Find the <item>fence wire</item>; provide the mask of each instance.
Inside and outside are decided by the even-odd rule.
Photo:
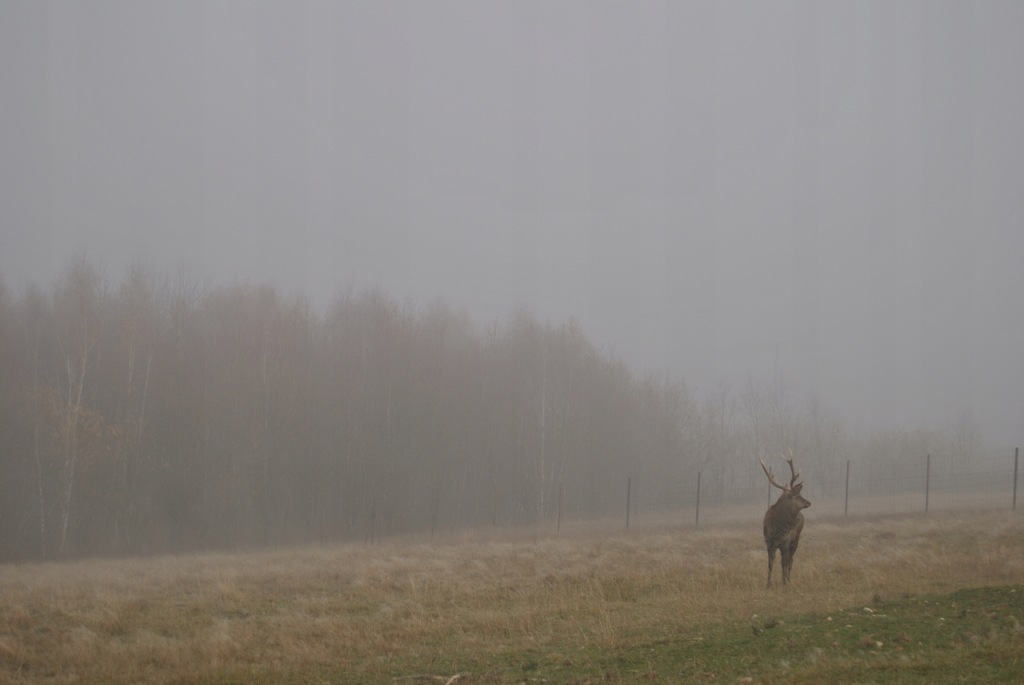
[[[962,460],[955,457],[924,455],[918,460],[906,460],[880,468],[847,462],[834,466],[827,475],[811,468],[805,473],[803,494],[813,503],[808,514],[823,517],[863,517],[878,514],[922,513],[964,510],[1024,510],[1024,494],[1020,490],[1021,467],[1018,449],[983,452]],[[595,520],[593,507],[581,508],[560,500],[550,523],[560,531],[590,528],[640,528],[656,526],[703,526],[745,520],[760,522],[767,507],[778,498],[780,491],[761,479],[761,484],[729,489],[708,487],[698,472],[681,482],[674,495],[650,495],[640,478],[629,477],[621,484],[621,500],[617,505],[612,499],[603,515]]]

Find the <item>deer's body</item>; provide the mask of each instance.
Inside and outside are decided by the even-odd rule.
[[[768,573],[767,586],[771,587],[771,580],[776,550],[781,551],[782,573],[783,584],[788,584],[794,557],[804,524],[804,519],[801,510],[811,505],[801,494],[803,484],[796,482],[800,474],[794,470],[792,457],[786,460],[790,466],[792,478],[788,487],[776,482],[770,470],[761,462],[769,481],[775,486],[784,491],[776,502],[770,506],[765,515],[763,525],[764,539],[768,556]]]

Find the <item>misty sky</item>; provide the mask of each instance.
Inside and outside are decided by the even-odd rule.
[[[305,293],[320,308],[345,287],[380,286],[397,299],[423,303],[440,298],[488,326],[522,307],[555,324],[574,316],[594,343],[640,370],[679,375],[700,391],[724,382],[738,393],[745,379],[785,378],[798,405],[813,392],[855,426],[949,426],[961,412],[972,411],[989,443],[1024,444],[1024,3],[1018,2],[320,2],[0,2],[0,275],[16,294],[28,281],[49,287],[76,252],[82,252],[115,283],[134,260],[158,275],[184,270],[196,280],[270,282],[283,293]]]

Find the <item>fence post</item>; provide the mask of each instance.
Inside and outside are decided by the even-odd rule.
[[[491,511],[492,529],[497,529],[498,507],[498,490],[496,481],[492,481]]]
[[[631,484],[631,476],[627,480],[627,491],[626,514],[626,529],[629,530],[630,520],[630,516]]]
[[[559,483],[558,502],[558,508],[556,528],[556,535],[560,534],[560,530],[562,518],[563,487],[565,485],[561,482]]]
[[[376,532],[376,496],[373,496],[371,503],[371,513],[368,531],[364,544],[376,544],[377,539]]]
[[[699,470],[697,480],[696,503],[696,508],[695,527],[699,527],[700,500],[701,473]]]
[[[844,518],[848,515],[849,484],[850,466],[850,461],[849,458],[846,462],[845,492],[844,499]]]
[[[1014,467],[1013,488],[1013,499],[1012,510],[1015,511],[1016,509],[1017,491],[1018,469],[1019,451],[1019,447],[1015,447]]]
[[[926,472],[925,505],[925,513],[927,513],[929,508],[929,500],[930,478],[930,454],[928,454],[926,460]]]

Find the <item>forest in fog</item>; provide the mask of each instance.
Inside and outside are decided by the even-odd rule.
[[[552,325],[521,311],[484,327],[442,302],[423,307],[397,302],[382,290],[342,291],[323,312],[265,285],[196,283],[183,276],[161,278],[136,267],[113,283],[84,258],[76,257],[56,282],[15,293],[0,282],[0,549],[1,560],[64,558],[100,554],[144,554],[327,541],[537,523],[554,517],[561,488],[565,509],[581,519],[621,512],[626,479],[647,508],[677,508],[691,496],[696,475],[702,472],[706,502],[736,500],[765,485],[756,459],[792,449],[818,497],[842,483],[837,475],[851,459],[883,477],[927,452],[964,456],[980,438],[970,422],[862,436],[815,398],[795,397],[778,379],[696,395],[682,379],[642,376],[595,346],[574,321]]]

